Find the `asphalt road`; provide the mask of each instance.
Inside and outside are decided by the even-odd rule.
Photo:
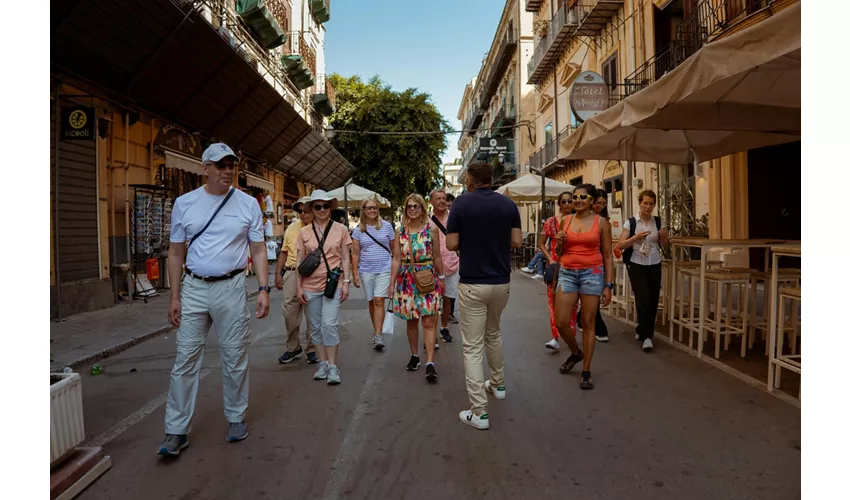
[[[409,354],[402,324],[399,320],[383,354],[373,351],[363,292],[355,289],[342,314],[341,385],[335,387],[311,380],[315,367],[300,361],[284,367],[276,362],[282,348],[281,292],[273,292],[270,318],[252,321],[254,341],[250,353],[249,438],[237,444],[225,443],[226,423],[222,411],[221,380],[215,332],[209,334],[190,446],[176,461],[154,455],[163,437],[164,402],[174,350],[174,334],[144,343],[102,363],[106,373],[83,380],[86,429],[92,443],[103,445],[115,465],[78,498],[85,499],[240,499],[244,498],[355,499],[622,499],[739,499],[768,498],[772,500],[800,497],[800,410],[660,342],[652,354],[643,353],[625,326],[610,320],[611,343],[597,345],[593,374],[596,389],[584,392],[578,388],[578,374],[560,375],[557,368],[567,354],[547,352],[548,326],[543,286],[516,273],[508,306],[502,321],[506,363],[507,400],[490,400],[491,430],[482,432],[459,423],[457,413],[467,407],[459,327],[452,326],[456,341],[437,351],[438,385],[426,384],[424,370],[405,372]]]

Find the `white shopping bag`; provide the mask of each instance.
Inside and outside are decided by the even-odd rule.
[[[382,334],[387,335],[392,335],[393,333],[395,317],[392,311],[391,300],[387,300],[390,305],[385,313],[385,317],[383,323],[382,330]]]

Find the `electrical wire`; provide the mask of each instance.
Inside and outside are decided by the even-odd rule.
[[[442,135],[450,135],[468,133],[476,133],[480,131],[492,131],[497,130],[502,131],[513,130],[525,126],[529,126],[529,122],[523,121],[514,125],[494,127],[482,127],[475,129],[445,130],[437,131],[381,131],[325,129],[332,134],[365,135],[392,136],[419,136]]]

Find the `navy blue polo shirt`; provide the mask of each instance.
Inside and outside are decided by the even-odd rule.
[[[486,187],[469,192],[457,197],[451,208],[447,225],[447,233],[457,233],[459,237],[460,267],[460,283],[471,284],[505,284],[510,282],[511,266],[511,233],[513,228],[521,228],[521,220],[517,206],[508,198]]]

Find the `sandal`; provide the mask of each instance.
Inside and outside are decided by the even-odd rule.
[[[571,354],[567,359],[559,368],[561,374],[566,374],[572,370],[575,365],[579,362],[583,360],[583,351],[579,350],[578,354]]]
[[[583,371],[581,374],[580,389],[585,390],[590,390],[594,388],[594,385],[590,375],[591,375],[589,371]]]

